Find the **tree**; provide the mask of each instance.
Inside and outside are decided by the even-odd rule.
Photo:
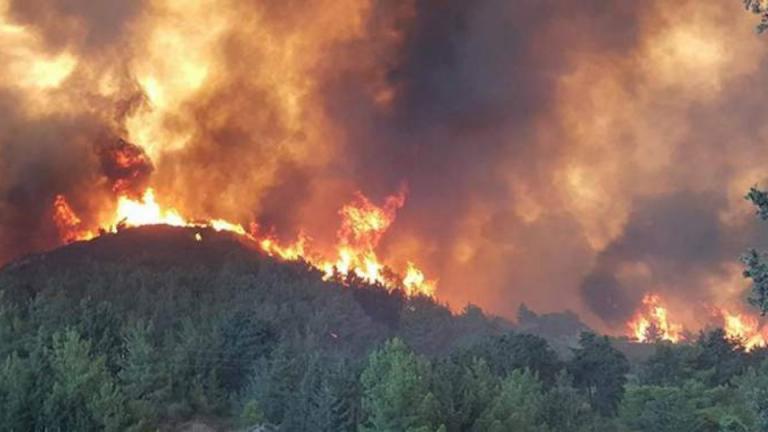
[[[748,299],[749,303],[758,308],[764,316],[768,311],[768,264],[765,254],[753,249],[749,249],[741,258],[742,263],[745,265],[744,276],[752,280],[751,294]],[[768,193],[757,189],[753,186],[744,198],[750,201],[757,207],[756,214],[763,220],[768,220]]]
[[[471,358],[467,360],[458,356],[454,356],[437,362],[433,368],[434,383],[433,388],[443,410],[442,417],[448,431],[463,431],[470,430],[473,425],[499,392],[500,379],[492,373],[486,361],[481,358]]]
[[[694,372],[692,366],[694,360],[695,348],[688,345],[676,345],[666,342],[658,342],[655,346],[655,352],[643,364],[640,373],[640,380],[642,384],[651,385],[679,385],[687,379],[691,378]]]
[[[768,431],[768,361],[764,361],[758,368],[751,368],[742,376],[737,379],[736,383],[746,406],[749,407],[755,418],[756,425],[760,431]]]
[[[430,365],[426,360],[412,353],[400,339],[393,339],[385,344],[383,348],[372,353],[369,357],[367,366],[361,376],[363,394],[362,401],[362,422],[360,432],[435,431],[440,427],[435,421],[434,415],[435,409],[434,396],[430,391]]]
[[[53,349],[50,360],[53,384],[50,393],[44,402],[42,428],[49,430],[65,430],[94,431],[98,430],[115,431],[123,430],[124,412],[123,414],[124,399],[119,389],[108,374],[103,357],[91,357],[91,346],[89,341],[84,340],[72,329],[53,335]]]
[[[0,366],[0,424],[7,430],[16,431],[32,430],[36,414],[33,409],[32,388],[34,384],[32,371],[28,366],[28,362],[20,358],[16,353],[12,353]]]
[[[151,340],[152,324],[144,321],[138,321],[124,332],[125,352],[119,363],[121,371],[117,374],[126,398],[128,410],[137,423],[134,427],[141,429],[151,424],[161,414],[163,405],[168,402],[170,395],[170,378],[164,365],[162,357]]]
[[[594,419],[593,411],[590,409],[589,402],[572,386],[572,378],[563,370],[558,376],[555,384],[546,394],[544,406],[545,411],[544,418],[551,431],[569,431],[574,432],[588,430]]]
[[[471,430],[478,432],[501,432],[505,431],[528,432],[544,432],[548,430],[544,417],[545,395],[542,383],[537,378],[530,370],[515,370],[503,382],[499,393],[481,415]]]
[[[220,379],[223,387],[230,391],[239,391],[251,368],[257,359],[269,353],[275,344],[276,340],[275,333],[268,324],[255,318],[252,312],[241,310],[227,316],[220,323],[215,340],[219,343],[220,363],[228,366],[222,371]]]
[[[563,366],[556,353],[551,349],[546,340],[538,336],[530,334],[521,334],[510,332],[503,335],[490,337],[470,348],[468,353],[470,357],[483,358],[494,373],[503,377],[515,370],[527,368],[536,373],[545,385],[552,385]]]
[[[614,415],[624,393],[624,386],[627,380],[626,375],[629,371],[629,364],[624,354],[613,347],[606,336],[600,337],[592,333],[584,333],[580,336],[580,347],[573,350],[573,357],[568,364],[568,370],[574,378],[574,384],[586,394],[593,408],[603,415]]]
[[[697,417],[693,403],[681,388],[675,387],[643,386],[629,386],[627,393],[622,403],[620,416],[624,424],[639,432],[693,432],[697,430]]]
[[[700,377],[712,386],[728,384],[732,378],[744,372],[746,368],[746,358],[743,346],[735,340],[728,338],[723,329],[718,328],[706,333],[702,333],[696,343],[697,352],[693,361],[697,370],[706,372]]]

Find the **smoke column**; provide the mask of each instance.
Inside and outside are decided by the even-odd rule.
[[[335,238],[339,209],[360,191],[377,201],[407,185],[408,199],[381,245],[381,254],[396,263],[414,259],[439,280],[438,296],[457,307],[471,301],[496,314],[513,316],[521,300],[537,310],[572,309],[600,330],[619,329],[649,290],[660,293],[685,324],[701,325],[706,304],[740,301],[745,285],[736,260],[741,250],[768,240],[742,196],[750,185],[764,181],[768,156],[760,114],[768,99],[764,85],[766,41],[753,34],[754,17],[732,2],[643,2],[488,0],[341,0],[279,1],[147,0],[143,1],[1,0],[0,13],[0,262],[60,244],[51,220],[52,204],[63,193],[84,223],[97,221],[114,208],[114,188],[139,189],[151,184],[163,199],[197,218],[221,218],[273,227],[278,236],[291,238],[304,231],[320,245]],[[125,164],[106,163],[104,154],[122,153]]]

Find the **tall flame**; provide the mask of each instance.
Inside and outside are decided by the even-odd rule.
[[[405,191],[386,198],[383,206],[376,206],[365,196],[358,193],[355,201],[342,207],[339,213],[342,217],[341,227],[338,232],[338,243],[335,248],[336,258],[330,258],[309,249],[310,238],[302,233],[293,244],[281,244],[273,233],[260,233],[258,225],[253,224],[249,233],[242,225],[221,219],[198,222],[183,217],[177,209],[164,207],[156,200],[154,188],[147,188],[140,198],[135,199],[125,194],[118,195],[115,214],[105,227],[100,228],[105,232],[114,232],[120,227],[133,227],[158,224],[185,227],[209,227],[215,230],[231,232],[248,238],[256,243],[266,254],[285,260],[304,260],[324,273],[324,279],[336,278],[343,281],[352,274],[368,283],[379,284],[390,289],[403,289],[409,296],[419,295],[434,296],[437,281],[428,280],[420,269],[412,262],[408,262],[402,276],[381,261],[375,252],[382,237],[395,220],[396,211],[405,204]],[[53,218],[63,241],[89,240],[97,235],[83,228],[82,223],[63,195],[58,195],[53,203],[54,211]],[[195,239],[202,242],[202,237],[198,234]]]
[[[60,194],[56,196],[53,205],[53,221],[57,228],[59,233],[59,237],[65,242],[71,242],[81,240],[87,240],[96,237],[94,233],[83,228],[81,220],[74,211],[64,196]]]
[[[683,326],[670,321],[668,309],[661,305],[661,298],[655,294],[646,294],[643,299],[643,306],[628,323],[631,335],[637,342],[652,342],[655,340],[664,340],[674,342],[678,342],[684,339],[683,334]]]

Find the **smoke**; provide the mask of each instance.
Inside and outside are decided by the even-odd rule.
[[[661,293],[690,325],[701,323],[691,305],[737,301],[744,287],[735,264],[739,251],[762,238],[741,195],[749,186],[763,179],[765,131],[758,116],[768,95],[761,83],[765,42],[753,35],[751,17],[736,4],[691,2],[580,2],[578,7],[563,1],[443,0],[185,1],[90,2],[78,0],[0,2],[0,77],[5,78],[0,97],[0,261],[57,245],[56,231],[50,222],[53,199],[64,193],[84,223],[97,223],[113,207],[116,190],[138,193],[151,184],[160,201],[194,218],[221,218],[273,228],[280,239],[305,233],[320,247],[336,239],[340,209],[360,191],[377,203],[407,183],[409,194],[377,252],[391,262],[415,261],[439,282],[438,295],[457,307],[472,301],[495,313],[512,316],[521,300],[538,310],[574,309],[601,330],[619,329],[649,290]],[[116,151],[130,164],[116,164]]]

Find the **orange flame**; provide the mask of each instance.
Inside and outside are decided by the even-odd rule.
[[[113,222],[113,226],[123,225],[132,226],[138,226],[156,224],[164,224],[174,226],[182,226],[191,225],[174,209],[161,209],[160,205],[155,201],[155,196],[153,188],[147,188],[140,200],[134,200],[124,196],[119,196],[115,218]]]
[[[737,340],[749,351],[756,347],[764,347],[768,338],[768,323],[761,327],[757,318],[746,314],[736,313],[731,313],[724,309],[720,309],[719,311],[723,319],[723,329],[728,337]]]
[[[402,289],[409,295],[419,295],[434,296],[436,281],[426,279],[423,272],[409,261],[401,276],[380,261],[375,251],[382,237],[394,221],[396,211],[405,204],[405,192],[387,197],[382,207],[373,204],[359,192],[355,202],[344,206],[339,213],[343,219],[338,234],[339,241],[336,247],[336,258],[329,259],[308,249],[309,237],[301,233],[295,242],[287,245],[281,244],[273,234],[261,234],[254,223],[249,234],[242,225],[217,218],[206,222],[194,222],[184,218],[178,210],[161,206],[155,198],[155,191],[148,187],[139,199],[134,199],[124,194],[118,195],[116,212],[106,228],[101,228],[105,232],[114,232],[120,227],[131,227],[160,224],[173,226],[208,227],[218,231],[227,231],[246,237],[256,242],[262,251],[269,255],[285,260],[304,260],[324,273],[324,279],[336,278],[343,280],[352,274],[369,283],[379,284],[390,289]],[[54,204],[54,219],[63,241],[88,240],[96,236],[90,231],[82,230],[81,222],[63,196],[58,196]],[[202,237],[197,233],[196,240],[201,241]]]
[[[659,296],[654,294],[646,294],[643,299],[643,306],[628,323],[630,334],[637,342],[653,342],[654,339],[674,342],[678,342],[684,339],[682,325],[670,322],[667,308],[661,305],[661,300]]]
[[[53,220],[59,232],[60,238],[66,242],[72,242],[80,240],[87,240],[96,236],[90,231],[83,229],[81,220],[74,211],[66,199],[63,195],[56,195],[53,206]]]

